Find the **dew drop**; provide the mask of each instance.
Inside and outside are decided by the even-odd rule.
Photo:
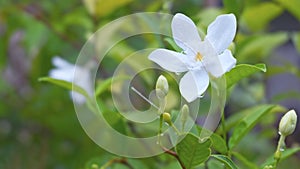
[[[165,135],[162,133],[159,135],[162,137]]]
[[[283,152],[284,150],[284,148],[280,148],[280,151]]]

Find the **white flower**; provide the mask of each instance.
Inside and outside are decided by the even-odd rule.
[[[192,102],[203,94],[209,85],[209,74],[219,77],[234,67],[236,63],[236,59],[232,55],[231,51],[227,49],[233,40],[236,32],[236,17],[232,14],[219,15],[208,27],[206,37],[202,41],[198,33],[197,28],[191,19],[182,14],[177,14],[173,17],[172,24],[172,32],[175,43],[184,51],[181,53],[172,51],[165,49],[157,49],[149,55],[149,59],[156,63],[166,70],[177,73],[187,72],[182,78],[179,85],[181,94],[188,102]]]
[[[52,60],[53,65],[57,67],[49,71],[49,76],[56,79],[64,80],[70,82],[76,82],[76,85],[80,86],[82,88],[91,96],[93,91],[92,88],[92,82],[90,73],[90,69],[86,67],[81,67],[70,63],[66,61],[61,58],[56,56]],[[85,103],[86,99],[82,94],[73,92],[70,92],[71,96],[76,103],[80,104]],[[74,76],[75,70],[76,68],[76,76]]]

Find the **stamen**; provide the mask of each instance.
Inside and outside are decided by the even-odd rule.
[[[202,61],[203,57],[198,51],[196,57],[195,55],[195,60],[198,61]]]

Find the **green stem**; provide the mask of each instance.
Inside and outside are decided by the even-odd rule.
[[[276,151],[274,155],[274,157],[275,161],[273,166],[275,167],[273,168],[277,168],[277,166],[280,160],[282,152],[285,146],[285,136],[281,135],[279,140],[278,143]]]
[[[221,120],[222,132],[223,138],[227,143],[227,135],[226,131],[225,120],[224,109],[222,109],[221,116]]]
[[[172,122],[171,125],[171,126],[175,131],[179,136],[181,133]]]
[[[161,141],[160,139],[162,132],[163,118],[163,114],[160,114],[160,120],[159,127],[158,138],[158,142],[160,145]]]

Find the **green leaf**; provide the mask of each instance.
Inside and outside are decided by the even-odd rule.
[[[182,49],[175,43],[173,39],[169,38],[164,38],[164,42],[165,41],[169,44],[170,44],[173,49],[178,52],[182,51]]]
[[[288,34],[285,32],[277,32],[279,33],[261,34],[248,37],[244,37],[239,40],[237,38],[236,54],[235,54],[240,62],[246,62],[252,61],[257,62],[258,59],[265,57],[270,55],[270,54],[275,48],[284,43],[289,39]]]
[[[226,152],[228,151],[227,146],[225,140],[219,135],[214,133],[211,131],[203,128],[199,126],[197,126],[197,128],[199,135],[210,135],[210,138],[212,142],[212,148],[218,152],[222,154],[228,153]]]
[[[72,91],[72,90],[77,92],[83,95],[87,98],[89,98],[89,96],[85,90],[79,86],[76,85],[70,82],[69,82],[62,80],[52,78],[48,77],[41,77],[43,78],[39,78],[38,81],[43,82],[48,82],[64,88]]]
[[[232,152],[232,153],[236,159],[237,159],[241,162],[248,168],[254,169],[258,169],[259,167],[257,165],[250,161],[245,157],[241,154],[237,152]]]
[[[266,72],[266,68],[265,64],[247,65],[249,64],[240,64],[235,67],[229,72],[225,73],[226,77],[227,88],[229,88],[235,84],[240,80],[245,77],[249,76],[260,71],[265,72]]]
[[[245,9],[241,17],[242,17],[242,21],[247,25],[250,30],[254,31],[258,31],[264,29],[270,22],[271,21],[281,14],[283,11],[282,7],[271,2],[264,2],[253,6],[251,6]]]
[[[277,111],[275,112],[280,112],[286,110],[281,107],[282,106],[270,105],[260,105],[262,106],[257,106],[247,110],[248,114],[245,114],[245,116],[243,116],[243,118],[237,125],[234,129],[233,133],[229,140],[229,148],[230,150],[234,148],[247,133],[258,123],[260,119],[273,110],[272,112]]]
[[[132,1],[133,0],[111,0],[107,1],[103,0],[83,0],[84,4],[90,13],[95,16],[100,17],[106,16],[111,13],[118,9],[119,8],[126,5]]]
[[[240,112],[236,112],[227,119],[226,118],[225,127],[225,132],[227,132],[234,127],[240,123],[243,119],[245,117],[250,114],[251,114],[251,112],[255,111],[261,107],[267,106],[271,106],[270,105],[264,105],[260,105],[246,109],[245,109]],[[276,113],[277,112],[283,112],[287,110],[285,108],[278,105],[276,107],[272,109],[272,112]],[[223,132],[221,127],[219,127],[217,131],[217,133],[221,133]]]
[[[298,33],[294,33],[292,36],[292,38],[294,45],[296,48],[299,54],[300,52],[300,32],[296,32]]]
[[[224,164],[218,160],[217,160],[214,158],[210,158],[206,164],[206,167],[203,167],[203,169],[224,169]]]
[[[203,11],[202,9],[198,15],[198,17],[200,21],[201,22],[197,23],[197,27],[202,29],[199,30],[200,36],[202,38],[204,38],[206,33],[205,33],[204,29],[205,31],[210,24],[211,23],[216,19],[216,17],[222,14],[222,10],[219,9],[221,8],[204,8]]]
[[[300,9],[299,11],[300,1],[298,0],[275,0],[278,2],[283,6],[292,14],[299,20],[300,20]]]
[[[233,13],[237,16],[239,16],[240,13],[242,9],[243,1],[239,0],[223,0],[224,7],[226,11],[226,13]]]
[[[238,169],[238,168],[230,158],[224,155],[212,155],[210,156],[216,159],[225,164],[228,168],[233,169]]]
[[[122,76],[118,77],[112,77],[107,79],[103,81],[99,81],[97,82],[97,86],[95,92],[95,96],[99,96],[100,95],[105,91],[111,86],[112,80],[116,81],[129,79],[129,77],[125,76]]]
[[[183,163],[186,168],[187,169],[191,169],[200,164],[206,161],[209,157],[211,153],[210,147],[211,145],[211,141],[212,140],[208,139],[203,142],[200,141],[199,138],[192,134],[187,134],[179,144],[177,144],[176,149],[177,152],[180,159]]]
[[[279,160],[283,160],[289,157],[298,152],[300,152],[300,147],[296,147],[294,148],[286,149],[286,150],[282,152],[281,159]],[[266,162],[261,165],[260,168],[264,168],[264,166],[270,165],[274,163],[275,161],[274,162],[274,157],[273,155],[269,157],[266,161]]]

